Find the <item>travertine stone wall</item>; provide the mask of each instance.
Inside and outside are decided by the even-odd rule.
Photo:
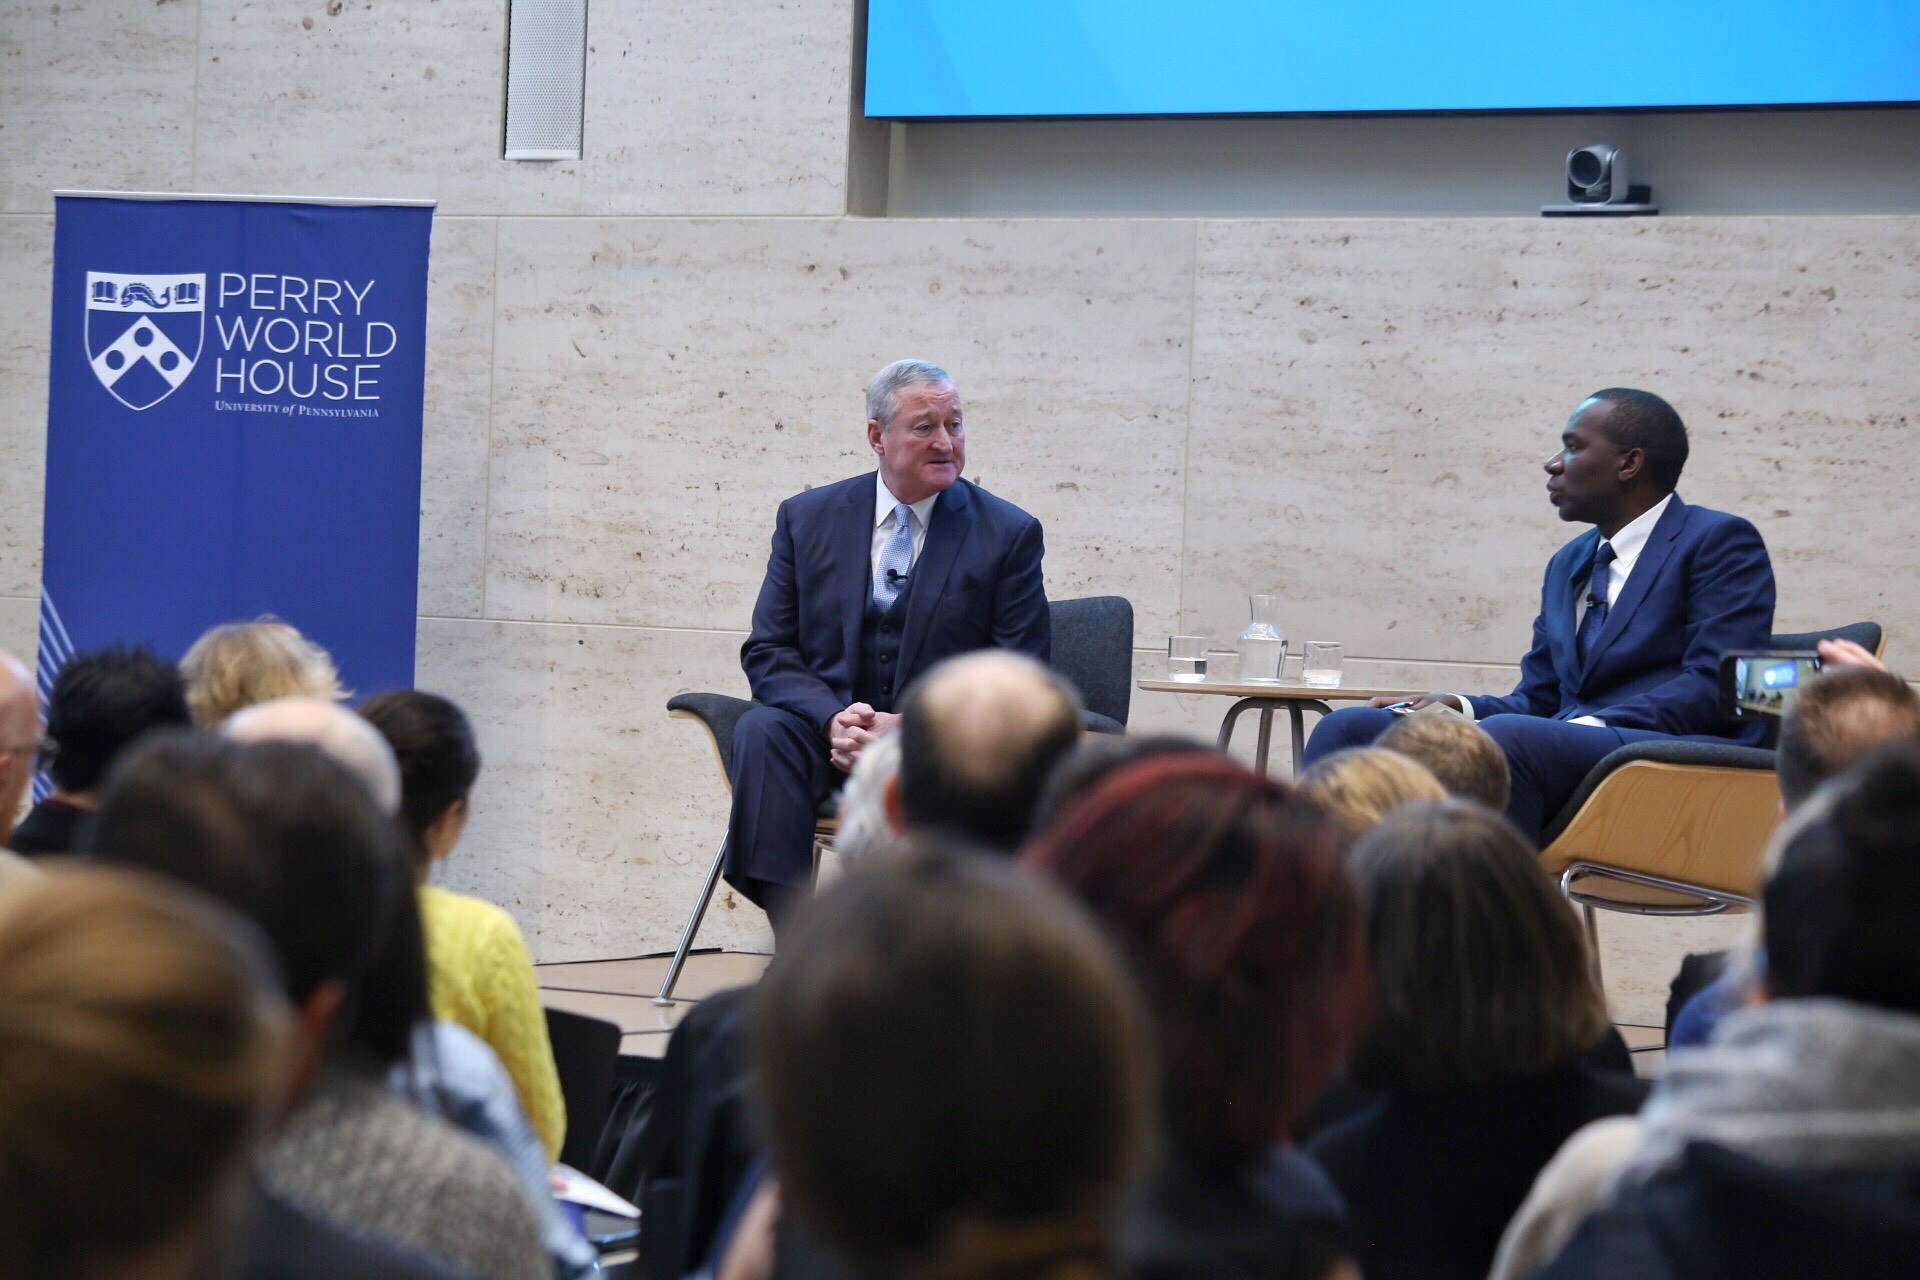
[[[544,960],[627,954],[670,945],[723,826],[725,792],[697,732],[663,713],[675,691],[744,688],[736,661],[778,499],[863,469],[861,385],[887,358],[924,353],[956,371],[969,401],[969,475],[1046,520],[1050,594],[1128,594],[1140,619],[1136,669],[1152,674],[1168,630],[1204,630],[1230,648],[1250,590],[1278,588],[1293,635],[1344,639],[1360,678],[1473,690],[1505,687],[1526,637],[1543,560],[1568,534],[1545,504],[1538,467],[1575,401],[1608,382],[1650,386],[1675,400],[1694,430],[1686,497],[1754,517],[1776,554],[1783,628],[1882,618],[1898,655],[1920,629],[1920,519],[1907,495],[1920,399],[1920,217],[1744,218],[1581,224],[1533,220],[890,220],[847,217],[852,8],[848,0],[792,0],[748,6],[602,5],[592,11],[586,161],[522,166],[498,160],[504,4],[181,1],[0,4],[0,643],[31,650],[38,571],[53,187],[423,196],[440,199],[432,266],[418,682],[460,699],[479,721],[487,760],[472,826],[449,876],[512,907]],[[1136,694],[1135,724],[1212,731],[1220,702]],[[757,913],[728,898],[711,915],[704,942],[749,943],[765,936]]]

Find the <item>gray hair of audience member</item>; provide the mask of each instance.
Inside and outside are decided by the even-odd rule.
[[[1122,768],[1157,757],[1220,754],[1215,747],[1178,734],[1113,735],[1089,734],[1051,770],[1034,811],[1032,834],[1041,832],[1072,804]]]
[[[832,848],[848,865],[895,848],[901,840],[889,811],[889,799],[898,778],[901,756],[901,741],[898,731],[884,736],[862,750],[842,792],[838,808],[838,824]]]
[[[337,704],[315,697],[290,697],[254,705],[232,715],[223,726],[221,735],[243,744],[274,741],[312,745],[359,778],[381,813],[391,818],[399,814],[402,792],[401,774],[392,749],[381,734],[359,715]]]
[[[957,656],[938,664],[911,687],[901,705],[900,811],[908,832],[944,828],[991,849],[1011,852],[1027,835],[1041,790],[1051,769],[1080,741],[1082,725],[1080,700],[1070,685],[1034,659],[1008,650],[988,649]]]
[[[1459,717],[1443,714],[1403,715],[1374,742],[1377,747],[1399,753],[1424,766],[1452,796],[1474,800],[1499,813],[1507,808],[1511,795],[1511,772],[1502,748],[1484,729]]]
[[[1375,1024],[1353,1061],[1352,1079],[1367,1088],[1431,1090],[1484,1086],[1565,1066],[1600,1043],[1609,1026],[1605,1002],[1589,966],[1585,940],[1570,905],[1559,896],[1529,842],[1506,819],[1469,800],[1405,804],[1387,815],[1352,847],[1348,860],[1361,894],[1376,994]]]
[[[1120,959],[1084,910],[1042,879],[960,847],[919,839],[906,854],[871,860],[828,889],[798,915],[755,994],[751,1024],[753,1075],[786,1210],[867,1275],[1037,1275],[1072,1258],[1100,1275],[1111,1261],[1112,1214],[1142,1154],[1152,1095],[1145,1011]]]
[[[866,409],[869,420],[877,421],[883,429],[889,427],[898,409],[898,392],[916,385],[955,385],[952,377],[946,370],[926,360],[909,358],[893,361],[874,375],[866,390]]]

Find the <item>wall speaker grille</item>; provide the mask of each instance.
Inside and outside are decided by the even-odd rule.
[[[587,0],[511,0],[509,11],[505,137],[502,157],[509,160],[579,159],[582,153],[587,15]]]

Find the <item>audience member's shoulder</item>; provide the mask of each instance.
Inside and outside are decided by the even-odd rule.
[[[398,1244],[375,1240],[314,1217],[271,1195],[255,1189],[233,1271],[236,1280],[340,1280],[343,1276],[362,1280],[471,1280],[472,1273]]]
[[[510,913],[503,908],[484,899],[432,886],[425,886],[421,895],[423,917],[429,929],[446,928],[482,941],[494,941],[521,937],[518,925]]]

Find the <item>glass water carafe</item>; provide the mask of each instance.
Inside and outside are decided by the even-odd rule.
[[[1240,679],[1248,683],[1278,683],[1285,658],[1287,643],[1277,624],[1277,599],[1271,595],[1251,595],[1249,599],[1251,621],[1238,639]]]

